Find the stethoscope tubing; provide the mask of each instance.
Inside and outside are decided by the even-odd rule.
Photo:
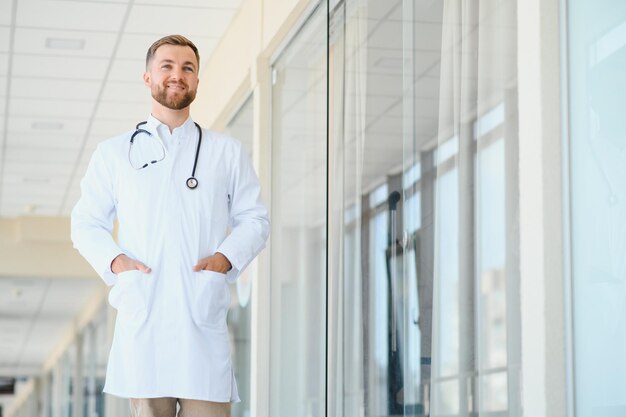
[[[195,176],[199,154],[201,146],[202,138],[202,130],[198,123],[194,122],[198,132],[198,140],[197,145],[191,177],[186,180],[186,185],[189,189],[193,190],[198,186],[198,182]],[[152,137],[152,134],[147,130],[139,128],[148,122],[146,121],[142,121],[137,124],[135,131],[131,136],[129,146],[132,147],[136,136],[141,133],[145,133]],[[146,168],[150,164],[145,163],[140,169]],[[152,164],[158,162],[158,160],[154,160],[149,163]],[[129,149],[129,155],[130,153],[130,148]]]

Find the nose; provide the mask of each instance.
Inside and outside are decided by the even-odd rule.
[[[177,81],[182,79],[183,77],[183,72],[181,68],[176,67],[176,68],[173,69],[170,74],[170,78]]]

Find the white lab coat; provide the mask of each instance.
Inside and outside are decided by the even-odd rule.
[[[191,118],[169,135],[167,127],[151,116],[144,128],[152,133],[154,140],[162,140],[167,148],[165,159],[144,169],[134,170],[129,161],[129,139],[132,131],[102,142],[95,151],[81,185],[81,198],[72,211],[72,238],[74,245],[111,288],[109,295],[109,303],[118,310],[114,336],[109,358],[104,392],[128,398],[172,397],[220,402],[238,402],[239,398],[232,368],[226,316],[230,301],[228,286],[264,247],[270,230],[267,211],[260,199],[260,185],[252,166],[240,142],[221,134],[204,130],[196,174],[198,188],[191,190],[184,184],[191,175],[198,134]],[[193,272],[192,268],[201,258],[222,252],[231,261],[232,269],[226,274],[207,271]],[[131,271],[115,275],[110,270],[111,261],[122,252],[152,268],[149,274]],[[114,241],[111,234],[115,217],[119,222],[118,241]]]

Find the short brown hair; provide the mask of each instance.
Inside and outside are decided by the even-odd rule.
[[[199,54],[197,47],[191,41],[185,37],[181,35],[168,35],[156,41],[152,44],[148,50],[146,57],[146,68],[147,70],[153,57],[158,48],[164,45],[186,46],[190,47],[193,51],[196,57],[198,66],[200,61]]]

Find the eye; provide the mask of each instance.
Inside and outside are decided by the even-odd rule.
[[[184,70],[187,72],[193,73],[194,72],[194,68],[192,67],[184,67]]]
[[[171,69],[171,65],[169,64],[165,64],[160,68],[165,69]]]

